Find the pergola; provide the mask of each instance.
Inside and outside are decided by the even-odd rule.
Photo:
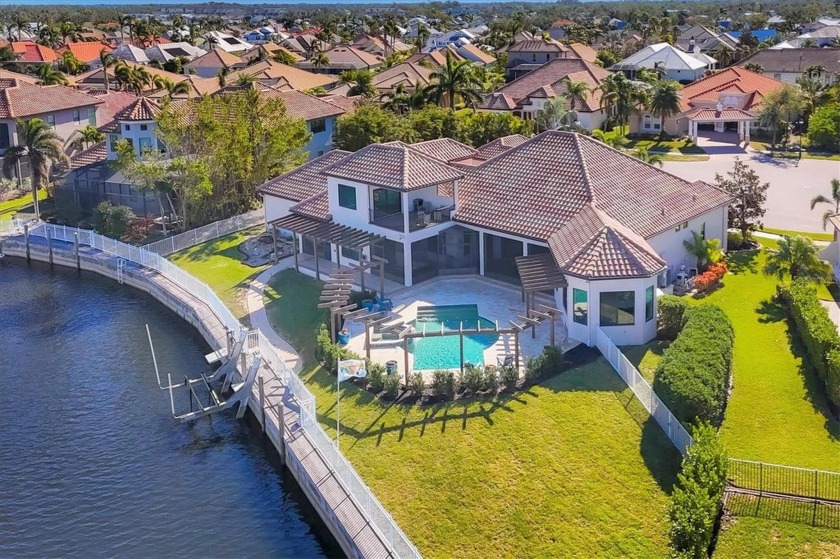
[[[688,120],[688,134],[694,144],[697,144],[699,133],[699,124],[710,123],[715,124],[715,130],[721,133],[726,122],[738,122],[738,135],[739,141],[746,141],[748,144],[750,140],[750,125],[755,120],[755,116],[751,113],[745,110],[733,107],[728,107],[724,108],[719,104],[715,107],[701,107],[688,112],[684,115]]]
[[[551,327],[550,336],[550,342],[553,347],[555,340],[555,319],[563,314],[563,310],[544,304],[537,305],[536,296],[538,292],[566,288],[569,284],[556,264],[553,256],[549,253],[515,257],[515,261],[520,278],[523,297],[525,304],[525,315],[518,317],[533,327],[531,337],[535,336],[535,326],[544,319],[549,319]]]
[[[368,247],[382,238],[380,235],[328,221],[323,221],[296,214],[291,214],[270,222],[274,239],[276,243],[278,229],[291,231],[293,235],[294,247],[295,269],[300,272],[298,249],[298,235],[312,238],[316,247],[314,254],[316,279],[321,280],[320,266],[317,245],[321,242],[334,244],[361,252],[363,248]],[[378,267],[380,276],[380,294],[384,296],[384,264],[388,261],[374,256],[371,261],[363,260],[353,267],[361,272],[361,286],[364,290],[364,274],[367,269]],[[337,267],[341,269],[341,249],[337,253]]]

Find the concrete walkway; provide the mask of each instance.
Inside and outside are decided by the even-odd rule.
[[[252,328],[261,330],[278,354],[295,373],[300,373],[302,366],[302,359],[295,349],[275,331],[268,318],[264,302],[264,291],[273,276],[283,270],[292,268],[294,263],[292,258],[287,258],[265,270],[250,282],[246,295],[246,303]]]
[[[820,300],[820,302],[827,310],[831,319],[835,324],[838,330],[838,333],[840,333],[840,307],[836,301],[832,301]]]

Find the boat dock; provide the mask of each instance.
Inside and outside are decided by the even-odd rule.
[[[255,359],[260,360],[256,381],[252,384],[247,406],[315,509],[348,557],[383,558],[420,558],[419,553],[374,496],[317,422],[314,398],[298,377],[286,365],[280,354],[260,331],[251,331],[246,334],[245,348],[236,365],[241,379]],[[160,256],[86,231],[42,224],[30,231],[0,238],[0,253],[97,273],[148,293],[197,329],[213,350],[225,355],[232,332],[246,330],[208,287]]]

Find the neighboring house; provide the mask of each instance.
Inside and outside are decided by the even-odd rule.
[[[409,286],[446,274],[476,274],[519,285],[518,256],[557,279],[553,291],[556,307],[566,309],[564,319],[570,338],[593,346],[598,327],[618,344],[643,344],[656,336],[657,288],[670,284],[682,267],[691,267],[695,261],[682,244],[696,233],[719,240],[725,250],[729,194],[702,181],[688,182],[586,136],[550,130],[473,166],[446,163],[453,142],[434,146],[411,146],[398,142],[370,145],[354,153],[331,152],[261,186],[268,224],[294,233],[301,252],[346,264],[362,258],[384,257],[385,278]],[[358,239],[366,235],[368,245],[358,251]],[[437,147],[443,160],[427,154]],[[352,239],[356,246],[341,246],[343,239]],[[314,236],[334,242],[315,244]]]
[[[144,50],[136,46],[127,43],[123,43],[114,49],[111,54],[113,58],[139,64],[146,64],[150,61]]]
[[[580,58],[588,62],[595,64],[597,57],[598,51],[588,45],[580,43],[571,43],[567,45],[573,55],[569,56]]]
[[[478,37],[474,34],[466,29],[460,29],[444,32],[430,33],[422,51],[427,52],[445,47],[451,44],[458,45],[464,41],[472,43]]]
[[[244,68],[248,65],[247,61],[218,47],[205,54],[185,64],[183,68],[185,74],[193,74],[203,78],[215,78],[222,70],[233,71],[239,70]]]
[[[334,47],[322,53],[330,60],[328,64],[321,66],[317,66],[310,60],[304,60],[296,64],[297,68],[319,73],[331,74],[335,75],[348,70],[370,69],[371,70],[375,69],[382,65],[384,61],[382,58],[347,45],[343,44]]]
[[[353,38],[354,39],[349,45],[355,48],[382,58],[386,58],[396,52],[402,52],[412,50],[413,47],[396,38],[388,37],[387,43],[383,38],[366,34],[361,34]]]
[[[822,66],[824,70],[820,79],[826,84],[834,83],[840,73],[840,48],[794,48],[790,49],[763,49],[740,61],[735,65],[742,67],[752,63],[761,67],[764,75],[786,83],[795,83],[797,79],[803,76],[808,68],[812,66]]]
[[[85,64],[90,68],[96,68],[101,67],[100,53],[104,50],[108,53],[112,53],[114,49],[110,46],[100,42],[78,42],[74,43],[69,43],[57,50],[60,55],[67,51],[71,52],[75,58]]]
[[[708,64],[709,57],[705,57],[703,62],[694,56],[666,43],[659,43],[648,46],[610,67],[611,71],[620,71],[626,74],[630,79],[634,79],[638,71],[644,68],[653,70],[658,68],[664,70],[664,78],[686,84],[701,78],[706,72],[712,70],[715,64]]]
[[[782,86],[782,83],[767,76],[755,73],[739,67],[731,67],[705,77],[686,86],[680,90],[681,112],[676,116],[667,118],[663,123],[661,118],[644,110],[632,115],[629,122],[631,134],[658,134],[663,130],[668,134],[676,136],[688,134],[695,142],[701,130],[713,130],[717,132],[732,132],[734,142],[750,141],[751,130],[755,130],[758,113],[761,102],[766,95]]]
[[[379,93],[383,93],[394,90],[401,84],[405,90],[414,91],[418,86],[425,87],[431,83],[431,75],[435,70],[426,66],[411,62],[404,62],[377,73],[373,77],[373,84]]]
[[[527,120],[532,120],[551,98],[565,94],[567,81],[587,83],[588,92],[586,99],[581,106],[575,106],[577,119],[583,127],[589,130],[600,128],[606,119],[606,114],[601,105],[601,93],[597,88],[610,72],[579,58],[564,59],[560,58],[547,63],[513,81],[508,83],[493,93],[486,95],[478,110],[485,111],[508,112]]]
[[[793,39],[779,43],[769,48],[773,49],[794,48],[803,48],[803,44],[807,41],[813,43],[813,46],[822,48],[829,47],[835,47],[840,41],[840,25],[836,26],[826,26],[811,32],[804,33]]]
[[[53,49],[43,45],[30,41],[22,41],[20,42],[12,42],[11,45],[16,57],[15,63],[19,66],[26,67],[36,67],[46,63],[53,63],[60,59],[60,55]]]
[[[777,37],[777,31],[774,29],[754,29],[750,30],[750,34],[759,42],[772,41]],[[740,44],[740,39],[743,34],[743,31],[730,31],[723,36],[735,39]]]
[[[227,76],[227,83],[235,83],[240,75],[252,75],[258,82],[276,89],[294,89],[304,91],[321,87],[329,89],[338,81],[336,77],[307,71],[294,66],[290,66],[270,60],[265,60],[251,65],[241,70],[232,73]]]
[[[700,24],[695,24],[682,31],[676,40],[675,46],[689,53],[700,52],[709,53],[716,50],[722,44],[730,50],[734,50],[738,43],[731,35],[719,34]]]
[[[186,94],[179,94],[178,98],[189,97],[197,97],[210,94],[219,89],[218,79],[209,79],[173,73],[155,67],[126,62],[131,67],[141,67],[153,76],[168,79],[174,83],[187,82],[190,88]],[[100,67],[76,76],[67,77],[78,89],[100,91],[104,90],[104,70]],[[115,76],[115,67],[111,66],[106,70],[109,77],[109,89],[116,90],[118,85]],[[166,89],[149,90],[146,95],[151,98],[161,98],[167,95]]]
[[[556,40],[540,38],[528,39],[523,38],[505,49],[507,55],[506,70],[506,77],[510,80],[516,79],[552,60],[563,58],[579,58],[576,54],[563,44]]]
[[[211,31],[205,35],[205,39],[208,41],[208,46],[217,47],[231,53],[236,53],[252,49],[254,45],[253,45],[248,42],[228,34],[217,31]]]
[[[467,43],[459,46],[455,49],[459,56],[476,64],[482,66],[490,66],[496,63],[496,58],[473,44]]]
[[[279,33],[274,29],[270,27],[264,26],[246,33],[243,37],[244,40],[252,44],[261,44],[270,42],[280,37]]]
[[[190,60],[203,56],[208,52],[206,50],[193,46],[186,42],[171,42],[164,44],[160,44],[148,47],[145,51],[146,56],[151,60],[155,60],[162,63],[178,58]]]

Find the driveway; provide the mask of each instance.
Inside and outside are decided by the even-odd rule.
[[[774,159],[749,149],[748,153],[711,155],[709,161],[693,162],[665,161],[663,169],[689,181],[702,180],[714,185],[716,172],[724,176],[732,169],[735,157],[739,157],[755,170],[763,182],[770,182],[770,187],[767,193],[766,213],[763,220],[765,226],[775,228],[801,231],[822,232],[821,215],[828,206],[820,206],[810,211],[810,201],[815,195],[822,194],[830,197],[830,179],[840,177],[840,161],[802,159],[797,168],[795,159]]]

